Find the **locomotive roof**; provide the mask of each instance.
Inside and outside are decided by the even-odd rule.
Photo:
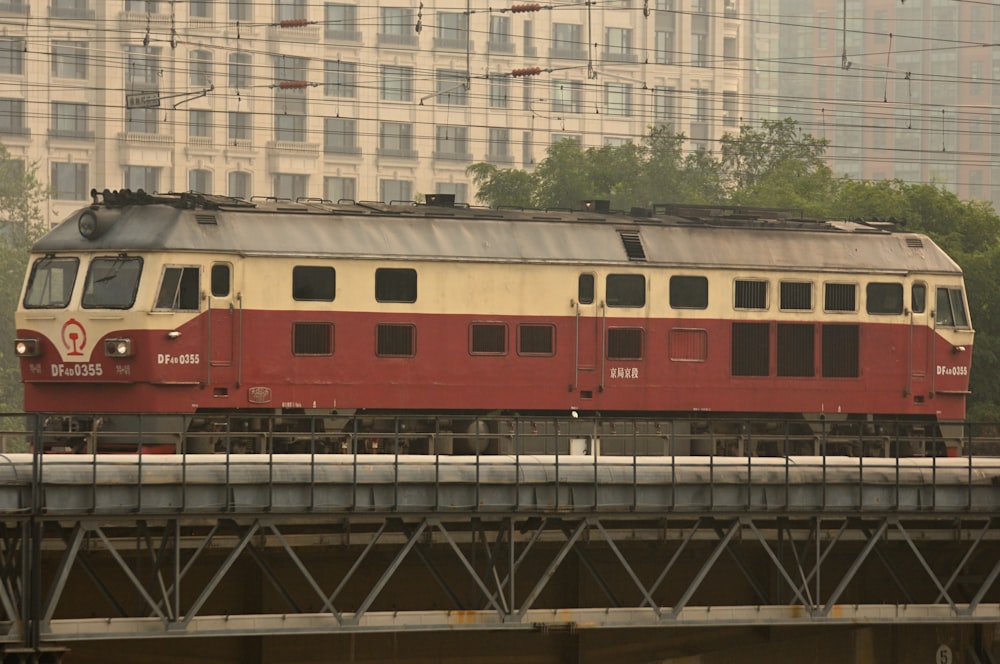
[[[113,198],[105,191],[105,201],[77,211],[35,244],[34,252],[201,252],[312,257],[364,257],[405,260],[465,260],[479,262],[663,265],[683,268],[802,269],[831,271],[959,273],[959,266],[925,235],[896,231],[891,224],[798,220],[777,212],[665,207],[630,214],[588,211],[499,210],[438,205],[263,201],[250,203],[221,197],[178,195]],[[98,233],[86,240],[77,228],[82,214],[97,218]]]

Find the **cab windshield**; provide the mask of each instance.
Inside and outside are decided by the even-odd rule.
[[[128,309],[134,304],[142,267],[142,258],[130,257],[123,254],[116,257],[101,257],[92,259],[88,273],[81,302],[83,308]]]
[[[79,265],[79,258],[56,258],[52,256],[46,256],[35,261],[29,276],[23,304],[26,309],[66,308],[71,297]]]

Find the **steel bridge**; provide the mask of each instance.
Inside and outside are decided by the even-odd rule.
[[[329,454],[105,455],[7,454],[0,458],[0,638],[7,661],[58,661],[62,647],[95,640],[420,631],[593,629],[639,627],[830,624],[999,623],[1000,614],[1000,458],[621,456],[582,454],[466,456]]]

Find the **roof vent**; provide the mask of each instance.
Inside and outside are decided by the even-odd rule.
[[[646,261],[646,256],[638,230],[619,230],[618,232],[622,241],[629,260],[634,261]]]
[[[425,194],[425,201],[426,205],[430,205],[446,207],[453,207],[455,204],[455,194],[435,193],[437,194]]]
[[[195,214],[196,221],[200,224],[204,224],[217,225],[217,220],[215,214]]]
[[[919,249],[923,249],[923,243],[921,238],[917,237],[906,237],[906,246],[910,248]]]

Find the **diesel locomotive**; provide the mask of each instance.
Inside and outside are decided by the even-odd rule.
[[[908,434],[942,430],[964,419],[973,339],[961,269],[932,239],[885,222],[810,220],[783,211],[662,205],[621,213],[593,200],[578,210],[490,209],[456,205],[442,194],[423,202],[241,200],[191,193],[151,195],[142,191],[93,191],[93,203],[73,213],[34,245],[15,321],[26,412],[45,414],[45,429],[55,445],[74,450],[74,432],[89,432],[109,446],[122,431],[145,431],[173,450],[192,432],[211,432],[224,417],[226,429],[247,433],[305,427],[336,451],[336,431],[364,429],[379,415],[404,416],[409,432],[434,451],[457,449],[441,440],[495,439],[502,433],[478,423],[481,416],[532,418],[550,415],[646,417],[709,429],[724,417],[900,427]]]

